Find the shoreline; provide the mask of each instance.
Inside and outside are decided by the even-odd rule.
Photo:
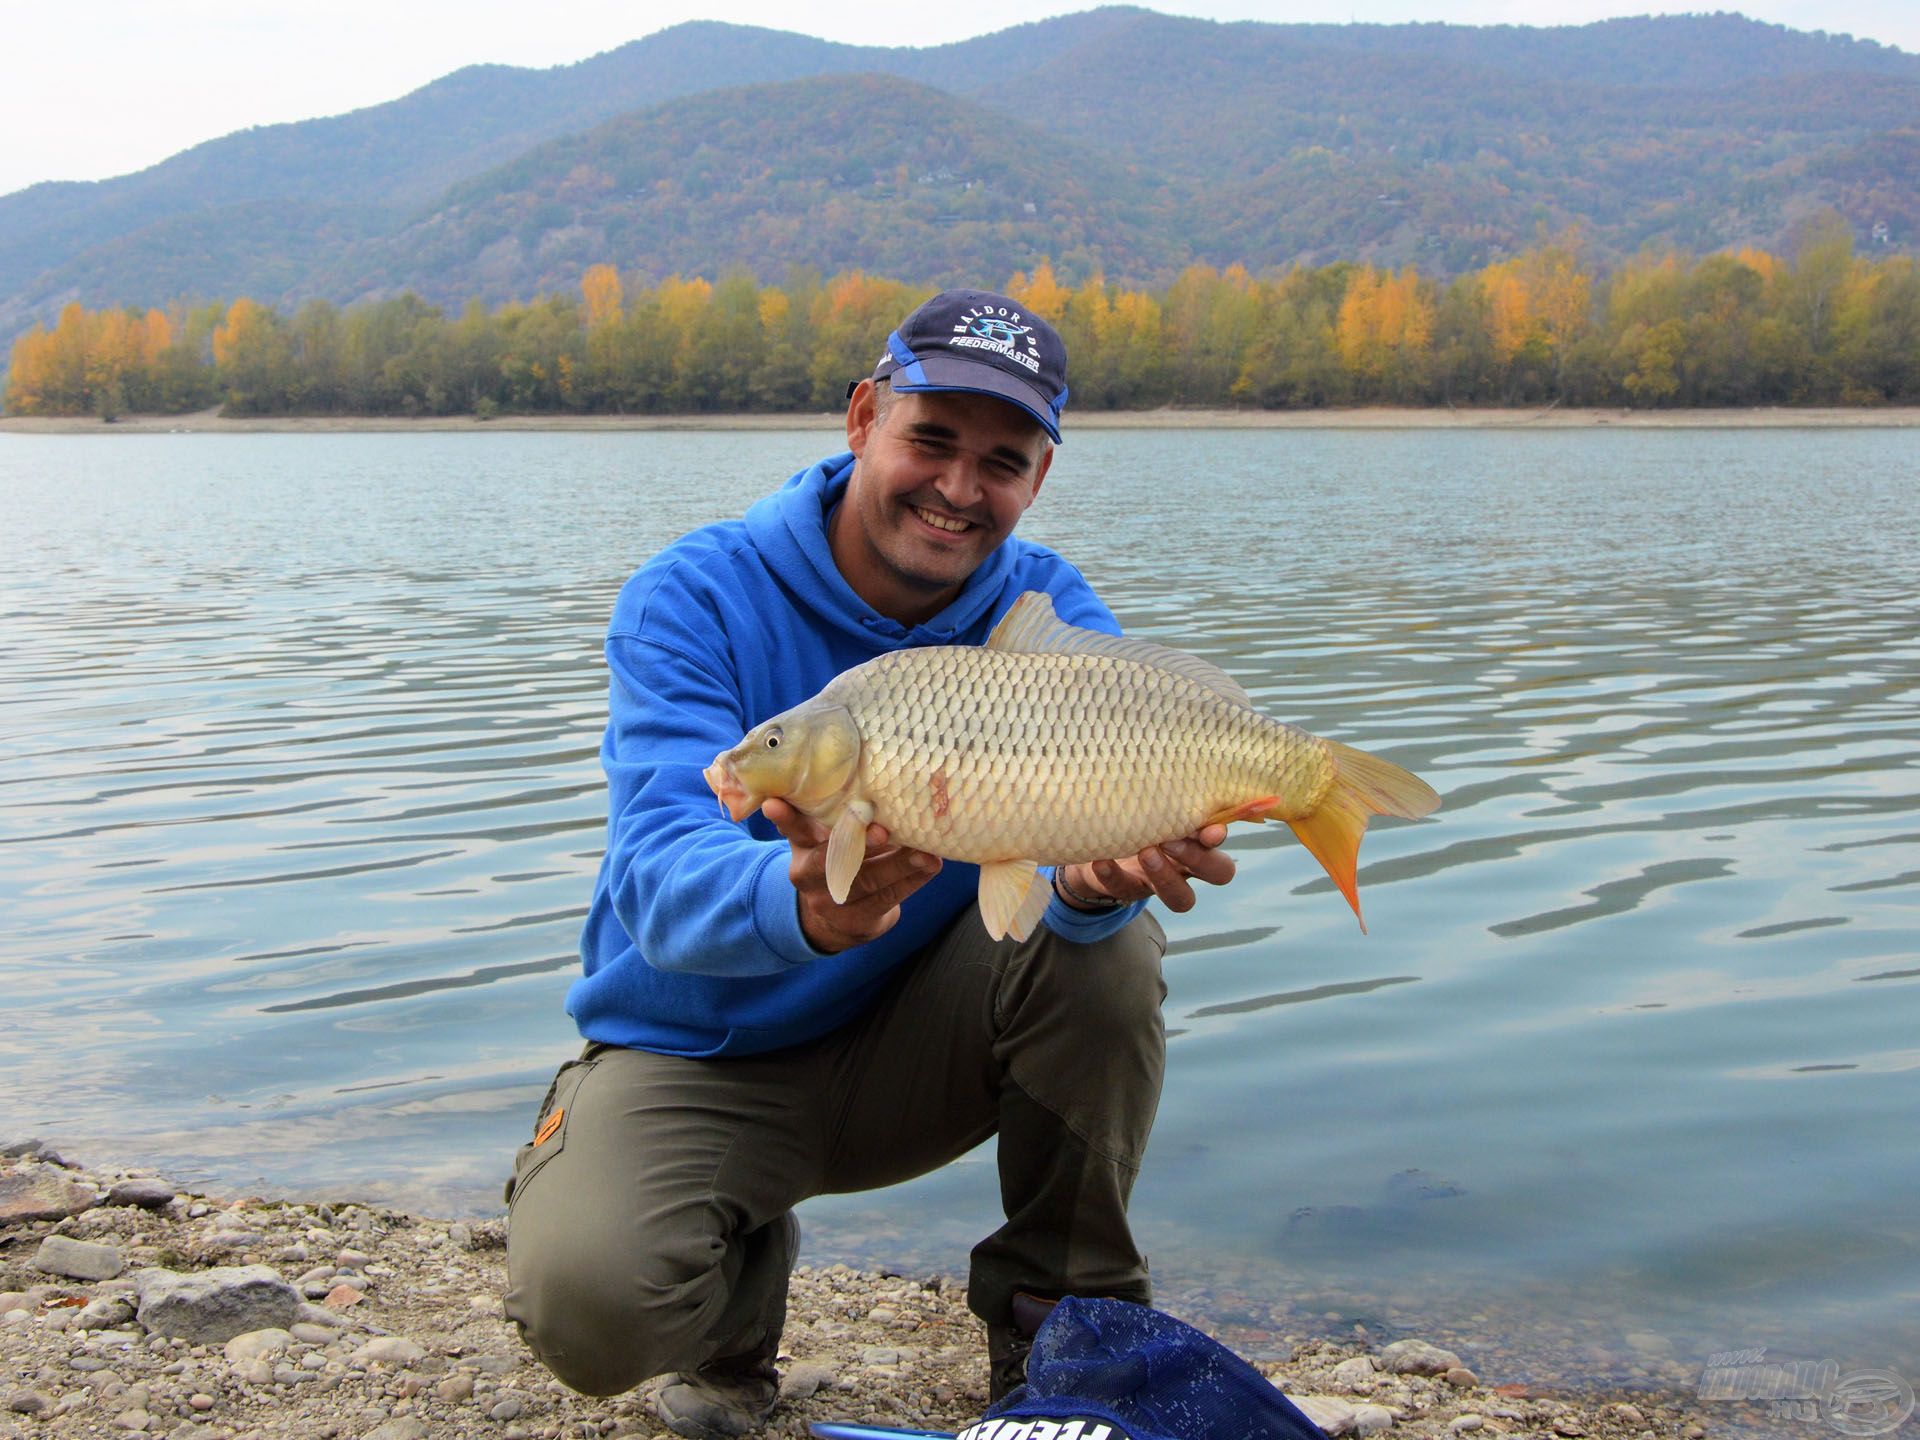
[[[568,1392],[531,1358],[503,1313],[505,1220],[445,1221],[351,1200],[325,1204],[197,1195],[150,1176],[71,1164],[39,1141],[0,1150],[0,1235],[0,1362],[7,1369],[0,1436],[75,1437],[127,1432],[190,1440],[445,1440],[482,1434],[508,1440],[630,1435],[672,1440],[644,1402],[647,1387],[608,1399]],[[829,1418],[954,1431],[978,1418],[987,1396],[984,1328],[964,1307],[963,1286],[942,1275],[915,1277],[803,1264],[796,1270],[782,1354],[782,1400],[758,1434],[804,1440],[808,1423]],[[1599,1440],[1701,1440],[1709,1417],[1724,1436],[1752,1417],[1669,1392],[1548,1390],[1476,1374],[1474,1354],[1442,1351],[1410,1337],[1393,1347],[1363,1335],[1355,1343],[1285,1336],[1279,1358],[1254,1363],[1333,1436],[1383,1434],[1390,1440],[1448,1440],[1465,1433],[1595,1437]],[[186,1315],[170,1275],[250,1265],[257,1311],[216,1321],[212,1308]]]
[[[1772,407],[1664,410],[1574,409],[1550,407],[1452,409],[1397,407],[1299,410],[1259,410],[1208,408],[1076,412],[1067,416],[1067,433],[1136,429],[1491,430],[1586,429],[1920,428],[1920,407]],[[672,415],[502,415],[483,422],[470,415],[411,418],[387,416],[303,416],[227,417],[212,409],[181,415],[135,415],[107,423],[91,417],[0,417],[0,433],[39,434],[309,433],[582,432],[666,431],[675,432],[775,431],[840,429],[841,413]]]

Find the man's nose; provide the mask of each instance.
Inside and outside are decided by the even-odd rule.
[[[935,480],[935,487],[948,504],[958,509],[966,509],[978,504],[983,493],[976,456],[965,454],[952,455]]]

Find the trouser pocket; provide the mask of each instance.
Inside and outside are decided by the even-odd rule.
[[[511,1209],[517,1197],[537,1173],[564,1149],[575,1096],[586,1077],[598,1063],[595,1058],[581,1058],[564,1063],[556,1073],[537,1114],[532,1139],[517,1150],[511,1176],[505,1186],[504,1198]]]

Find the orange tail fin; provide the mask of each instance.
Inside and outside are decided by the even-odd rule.
[[[1327,742],[1336,766],[1335,783],[1313,813],[1301,819],[1287,822],[1301,843],[1315,856],[1348,901],[1365,932],[1357,891],[1357,856],[1360,843],[1372,814],[1387,814],[1416,819],[1433,811],[1439,804],[1439,796],[1419,778],[1400,767],[1359,750],[1332,741]]]

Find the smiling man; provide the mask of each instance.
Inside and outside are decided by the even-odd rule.
[[[988,1326],[991,1396],[1021,1383],[1029,1340],[1052,1300],[1068,1294],[1149,1300],[1146,1264],[1129,1231],[1125,1209],[1156,1109],[1164,1063],[1162,933],[1143,901],[1190,909],[1195,879],[1221,885],[1234,874],[1221,827],[1129,857],[1062,867],[1043,924],[1025,942],[989,940],[974,905],[977,870],[899,846],[870,826],[867,857],[844,904],[827,893],[824,829],[776,800],[741,828],[717,811],[701,772],[715,753],[852,666],[905,646],[980,643],[1023,590],[1045,590],[1066,622],[1116,632],[1115,621],[1070,563],[1012,534],[1048,475],[1067,391],[1065,348],[1052,327],[1000,294],[951,290],[921,305],[893,334],[873,375],[850,388],[846,451],[807,468],[738,520],[696,530],[649,561],[620,592],[607,639],[611,713],[601,753],[609,788],[609,836],[582,942],[584,973],[567,998],[587,1048],[556,1075],[510,1182],[508,1312],[535,1353],[572,1388],[614,1394],[660,1375],[650,1403],[672,1430],[692,1438],[746,1435],[773,1408],[788,1281],[800,1238],[792,1207],[809,1196],[887,1186],[939,1167],[995,1134],[1005,1221],[971,1251],[968,1301]]]

